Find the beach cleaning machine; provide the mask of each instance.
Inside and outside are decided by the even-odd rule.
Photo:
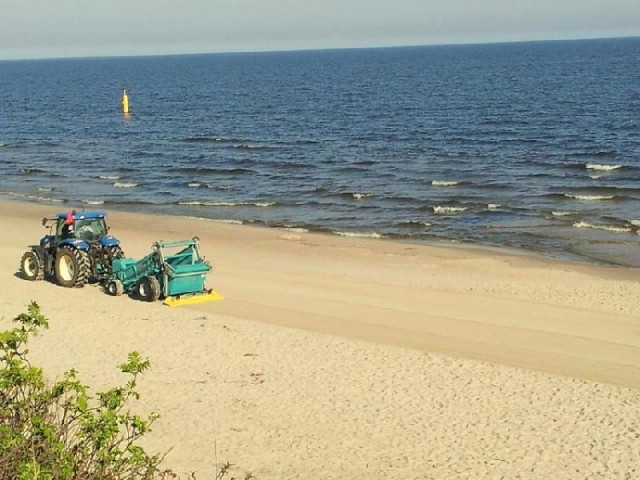
[[[139,299],[152,302],[164,297],[164,303],[170,306],[178,306],[222,299],[221,295],[206,287],[206,277],[213,267],[200,254],[198,237],[192,239],[169,242],[158,241],[153,244],[151,253],[140,260],[128,258],[114,259],[112,267],[112,272],[106,283],[106,289],[109,294],[116,296],[125,293],[131,294]],[[167,251],[176,252],[169,255]]]

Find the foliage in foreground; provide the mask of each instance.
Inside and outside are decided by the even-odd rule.
[[[0,478],[23,480],[147,480],[176,479],[176,475],[159,467],[164,456],[147,454],[137,443],[158,417],[155,413],[143,418],[128,411],[128,401],[140,398],[135,388],[138,377],[150,367],[150,363],[136,352],[129,353],[127,362],[120,366],[121,371],[129,375],[129,381],[124,385],[90,395],[88,386],[80,382],[75,370],[68,371],[62,379],[50,385],[45,380],[42,369],[32,366],[27,358],[27,342],[30,336],[35,336],[41,328],[48,328],[48,321],[36,303],[32,301],[26,313],[21,314],[13,320],[19,326],[0,333]],[[225,464],[215,478],[221,478],[229,473],[230,464]]]

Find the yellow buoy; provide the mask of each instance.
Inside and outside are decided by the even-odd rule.
[[[125,115],[129,113],[129,101],[128,96],[125,89],[124,91],[123,89],[122,100],[122,110]]]

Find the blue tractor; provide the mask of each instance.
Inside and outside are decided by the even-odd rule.
[[[43,218],[42,225],[49,229],[49,234],[43,237],[38,245],[34,245],[22,256],[20,268],[23,277],[28,280],[42,280],[46,275],[53,276],[58,284],[65,287],[81,287],[90,282],[102,282],[111,275],[113,259],[124,258],[124,254],[117,239],[107,233],[109,229],[106,223],[106,212],[98,211],[87,211],[71,213],[58,213],[55,218]]]

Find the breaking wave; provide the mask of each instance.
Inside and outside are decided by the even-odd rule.
[[[117,175],[101,175],[97,178],[101,179],[106,180],[119,180],[121,177]]]
[[[607,225],[592,224],[584,221],[580,221],[573,224],[574,227],[579,228],[593,229],[612,232],[619,233],[630,233],[634,230],[629,227],[623,227]]]
[[[461,181],[447,180],[432,180],[430,185],[437,186],[455,186],[461,184]]]
[[[176,204],[183,206],[201,206],[224,207],[242,207],[246,206],[261,207],[261,208],[274,206],[277,202],[236,202],[220,201],[216,202],[198,201],[180,201]]]
[[[433,213],[438,214],[452,214],[461,213],[467,210],[469,208],[465,207],[461,207],[443,206],[434,206],[433,209]]]
[[[117,188],[133,188],[139,185],[137,184],[139,183],[127,182],[119,182],[117,181],[113,183],[113,186]]]
[[[616,197],[613,195],[585,195],[573,194],[565,193],[564,196],[568,198],[579,200],[591,201],[610,200],[614,199]]]
[[[384,237],[381,234],[376,232],[346,232],[336,231],[335,234],[339,236],[353,238],[367,238],[380,239]]]
[[[585,165],[585,168],[589,170],[608,171],[613,171],[622,168],[622,165],[601,164],[593,163],[589,163]]]

